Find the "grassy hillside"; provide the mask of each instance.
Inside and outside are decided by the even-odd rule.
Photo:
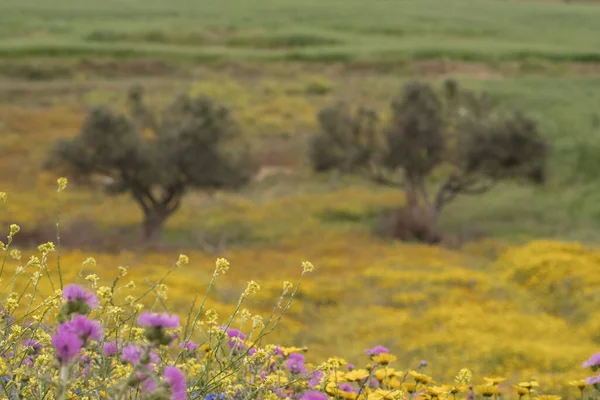
[[[595,4],[581,3],[537,2],[482,0],[457,0],[450,2],[435,0],[414,1],[310,0],[260,0],[256,1],[228,0],[226,7],[220,0],[172,0],[128,1],[112,0],[100,2],[89,0],[75,2],[60,0],[49,3],[39,0],[4,0],[0,6],[0,53],[6,56],[51,55],[55,56],[90,55],[130,56],[135,55],[187,57],[200,60],[216,59],[343,60],[358,60],[449,57],[453,59],[491,61],[536,58],[558,61],[598,61],[600,44],[597,23],[600,11]]]

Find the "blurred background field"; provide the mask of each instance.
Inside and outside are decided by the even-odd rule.
[[[56,176],[40,171],[48,150],[57,138],[75,136],[88,109],[100,103],[123,108],[126,91],[136,82],[145,85],[151,107],[164,106],[177,92],[205,93],[230,107],[264,166],[252,184],[238,193],[189,194],[179,212],[167,223],[161,248],[147,253],[133,245],[142,215],[128,197],[109,197],[71,181],[62,204],[63,268],[73,277],[89,255],[99,261],[95,272],[109,280],[119,265],[132,266],[130,275],[142,288],[144,278],[155,279],[184,252],[192,261],[167,281],[172,309],[185,313],[195,295],[203,295],[217,256],[229,258],[233,270],[219,281],[211,305],[226,314],[249,279],[257,280],[263,288],[252,306],[267,313],[285,281],[299,276],[301,261],[311,260],[318,270],[304,284],[287,320],[271,339],[281,343],[310,347],[308,358],[317,361],[336,354],[358,363],[364,349],[381,343],[398,355],[400,370],[427,358],[431,374],[449,380],[465,365],[479,374],[501,374],[515,381],[537,377],[545,387],[562,387],[569,379],[582,378],[579,364],[600,346],[598,282],[600,226],[599,156],[600,144],[600,7],[594,2],[467,0],[443,1],[231,0],[226,8],[221,1],[78,1],[2,0],[0,6],[0,187],[10,198],[2,208],[3,227],[17,222],[23,230],[14,239],[27,255],[37,244],[54,239]],[[390,100],[407,80],[417,77],[437,82],[452,76],[468,88],[488,90],[497,100],[522,108],[535,118],[552,145],[548,182],[539,189],[507,183],[480,197],[462,198],[450,206],[441,219],[442,230],[457,233],[467,242],[459,249],[390,241],[375,234],[384,213],[403,204],[405,196],[397,189],[379,187],[356,178],[312,175],[306,161],[307,139],[317,128],[315,116],[321,107],[340,100],[376,107],[387,117]]]

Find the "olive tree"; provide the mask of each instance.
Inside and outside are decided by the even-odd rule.
[[[312,138],[310,151],[313,168],[317,171],[338,170],[345,172],[359,172],[378,182],[401,187],[406,191],[408,207],[426,210],[434,225],[445,206],[458,196],[480,194],[492,189],[500,180],[523,179],[537,183],[543,183],[548,146],[540,134],[536,122],[519,111],[507,111],[494,104],[487,94],[461,89],[455,81],[449,80],[439,93],[430,84],[416,81],[407,83],[399,96],[391,101],[391,119],[381,129],[373,125],[377,118],[374,112],[357,111],[354,115],[345,107],[330,107],[321,112],[319,119],[320,131]],[[433,174],[444,177],[433,185]]]
[[[59,140],[50,153],[46,167],[81,178],[104,177],[109,182],[105,187],[109,194],[129,194],[143,211],[143,237],[152,242],[158,239],[166,220],[179,209],[185,194],[191,190],[236,189],[247,183],[256,171],[256,165],[251,158],[247,147],[241,141],[240,130],[227,109],[208,98],[180,95],[158,115],[145,106],[142,88],[134,87],[129,94],[129,112],[125,115],[106,106],[94,107],[84,121],[77,136]]]

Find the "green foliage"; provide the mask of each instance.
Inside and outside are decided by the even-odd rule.
[[[256,169],[247,149],[240,146],[240,131],[227,109],[204,97],[192,97],[181,95],[165,108],[159,119],[143,102],[143,90],[135,86],[130,92],[130,116],[120,114],[105,106],[95,107],[86,118],[77,137],[58,140],[52,151],[47,166],[52,169],[59,169],[74,176],[90,178],[98,175],[109,179],[108,192],[114,194],[129,193],[143,210],[145,218],[145,236],[151,239],[158,234],[165,220],[178,209],[186,192],[191,189],[202,189],[206,190],[239,188],[250,180]]]
[[[507,113],[495,106],[486,94],[479,94],[462,89],[453,81],[446,81],[444,95],[439,95],[429,83],[410,82],[405,85],[402,94],[392,101],[392,114],[387,128],[379,133],[374,123],[364,124],[364,110],[353,116],[344,105],[324,109],[318,116],[321,133],[314,137],[311,144],[313,168],[317,171],[337,169],[343,172],[366,172],[380,182],[395,183],[372,172],[383,169],[390,173],[402,172],[403,184],[406,190],[409,209],[397,214],[388,231],[401,238],[422,237],[414,232],[426,230],[428,238],[436,242],[440,239],[433,228],[444,206],[460,194],[480,194],[489,190],[500,180],[521,178],[538,183],[544,183],[547,151],[547,144],[538,131],[536,122],[519,112]],[[443,169],[447,175],[433,196],[428,193],[428,181],[435,169]],[[378,146],[381,141],[377,136],[383,136],[384,146]]]
[[[385,133],[387,145],[386,157],[383,162],[385,167],[391,169],[402,168],[410,180],[417,180],[429,174],[442,160],[445,147],[444,129],[442,117],[442,103],[432,87],[427,84],[416,82],[406,84],[403,94],[392,102],[392,119]]]
[[[378,119],[375,112],[365,108],[361,108],[354,112],[346,104],[340,103],[333,106],[322,109],[317,117],[321,130],[319,134],[313,136],[309,147],[311,164],[316,171],[325,171],[333,169],[338,169],[344,172],[351,172],[369,165],[378,150],[377,125]]]
[[[537,183],[543,183],[545,179],[545,167],[547,152],[547,146],[538,133],[537,124],[531,119],[519,112],[506,116],[493,116],[487,119],[465,118],[460,124],[461,140],[457,147],[456,160],[461,169],[467,174],[475,174],[480,173],[492,179],[499,179],[524,177]]]

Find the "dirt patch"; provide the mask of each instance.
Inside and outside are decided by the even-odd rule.
[[[0,119],[2,122],[2,131],[21,134],[37,134],[43,131],[63,131],[68,132],[78,128],[82,120],[82,116],[67,110],[55,109],[28,109],[12,107],[9,107],[0,109]]]
[[[488,80],[489,79],[501,79],[504,75],[501,70],[482,63],[469,63],[444,60],[428,60],[426,61],[422,61],[414,62],[413,67],[416,74],[430,78],[434,78],[447,77],[451,75],[467,75],[472,78]]]
[[[166,76],[175,74],[180,71],[174,64],[163,61],[147,59],[131,60],[101,60],[85,59],[78,63],[75,68],[78,72],[91,74],[95,76],[107,78],[129,77],[132,76],[138,77],[151,76]]]
[[[283,176],[293,176],[296,172],[292,168],[280,167],[262,167],[254,178],[255,182],[260,182],[272,177]]]

